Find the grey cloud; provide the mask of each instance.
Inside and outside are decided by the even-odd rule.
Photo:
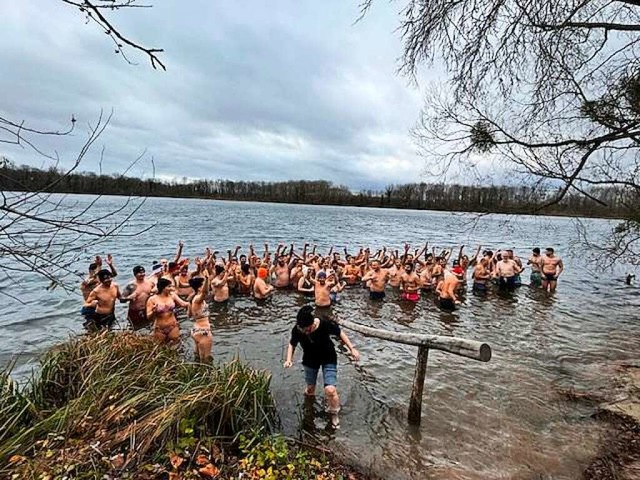
[[[357,188],[394,182],[415,181],[421,160],[416,157],[408,135],[420,108],[420,93],[394,74],[400,43],[394,31],[396,19],[393,7],[382,3],[360,23],[352,25],[357,15],[357,2],[332,1],[311,3],[288,1],[238,3],[201,1],[183,2],[165,0],[152,9],[118,13],[114,21],[133,38],[147,45],[164,47],[168,72],[152,71],[145,57],[129,52],[139,66],[129,66],[115,54],[106,36],[85,23],[79,14],[57,2],[37,0],[12,4],[8,17],[10,27],[0,32],[0,42],[7,46],[0,53],[4,74],[0,76],[0,89],[13,95],[3,97],[0,114],[45,125],[61,125],[72,113],[84,123],[94,121],[101,108],[116,111],[112,123],[100,142],[107,146],[103,170],[118,172],[146,148],[154,160],[157,175],[258,180],[325,179]],[[64,143],[42,138],[43,146],[61,150],[64,158],[71,158],[85,136],[79,131]],[[1,152],[24,163],[39,164],[43,161],[23,150]],[[99,149],[82,166],[85,171],[98,169]],[[136,167],[131,173],[150,175],[149,161]],[[42,25],[53,25],[51,30],[43,30]]]

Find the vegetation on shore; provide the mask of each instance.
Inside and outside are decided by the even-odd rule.
[[[117,175],[100,175],[61,170],[55,167],[45,170],[27,166],[16,167],[6,158],[0,165],[0,189],[6,191],[40,191],[44,192],[162,197],[201,198],[208,199],[285,203],[335,205],[408,209],[522,214],[541,213],[548,215],[569,215],[590,217],[621,218],[628,214],[629,191],[615,187],[594,187],[589,189],[589,196],[571,193],[564,196],[561,202],[540,209],[558,192],[554,189],[544,189],[534,186],[495,186],[416,183],[386,186],[383,191],[367,190],[354,192],[347,187],[326,181],[291,181],[281,182],[213,180],[199,180],[165,181],[154,179],[142,179]]]
[[[92,479],[120,479],[263,478],[267,479],[306,478],[330,479],[357,478],[347,470],[314,453],[301,449],[293,443],[276,434],[277,418],[270,390],[270,374],[255,370],[237,360],[226,364],[206,365],[188,362],[174,349],[157,345],[150,337],[127,333],[103,333],[73,338],[46,353],[42,359],[39,371],[23,386],[19,386],[10,378],[10,368],[0,374],[0,478],[33,480]]]

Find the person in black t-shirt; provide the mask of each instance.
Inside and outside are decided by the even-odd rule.
[[[336,388],[337,380],[337,357],[334,345],[330,337],[332,335],[338,337],[348,348],[355,361],[359,360],[360,354],[353,346],[347,336],[336,323],[328,320],[323,320],[313,317],[313,306],[302,306],[298,313],[296,323],[291,332],[291,337],[287,352],[287,357],[283,367],[290,368],[293,364],[292,360],[296,346],[300,344],[303,351],[302,363],[304,368],[306,386],[305,395],[311,396],[315,395],[316,382],[320,367],[323,372],[324,389],[327,402],[327,411],[331,416],[331,422],[334,427],[339,427],[338,413],[340,409],[340,402]]]

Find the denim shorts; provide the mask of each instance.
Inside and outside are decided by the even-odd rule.
[[[324,386],[337,386],[337,364],[322,364]],[[305,381],[307,385],[316,385],[319,369],[316,369],[309,367],[303,365],[304,369],[305,377]]]

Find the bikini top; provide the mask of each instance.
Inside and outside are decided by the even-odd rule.
[[[192,313],[192,319],[197,320],[201,318],[209,317],[209,307],[207,303],[203,301],[201,310]]]
[[[175,309],[175,304],[176,303],[172,302],[170,304],[164,305],[157,305],[156,310],[156,314],[167,313],[172,313]]]

